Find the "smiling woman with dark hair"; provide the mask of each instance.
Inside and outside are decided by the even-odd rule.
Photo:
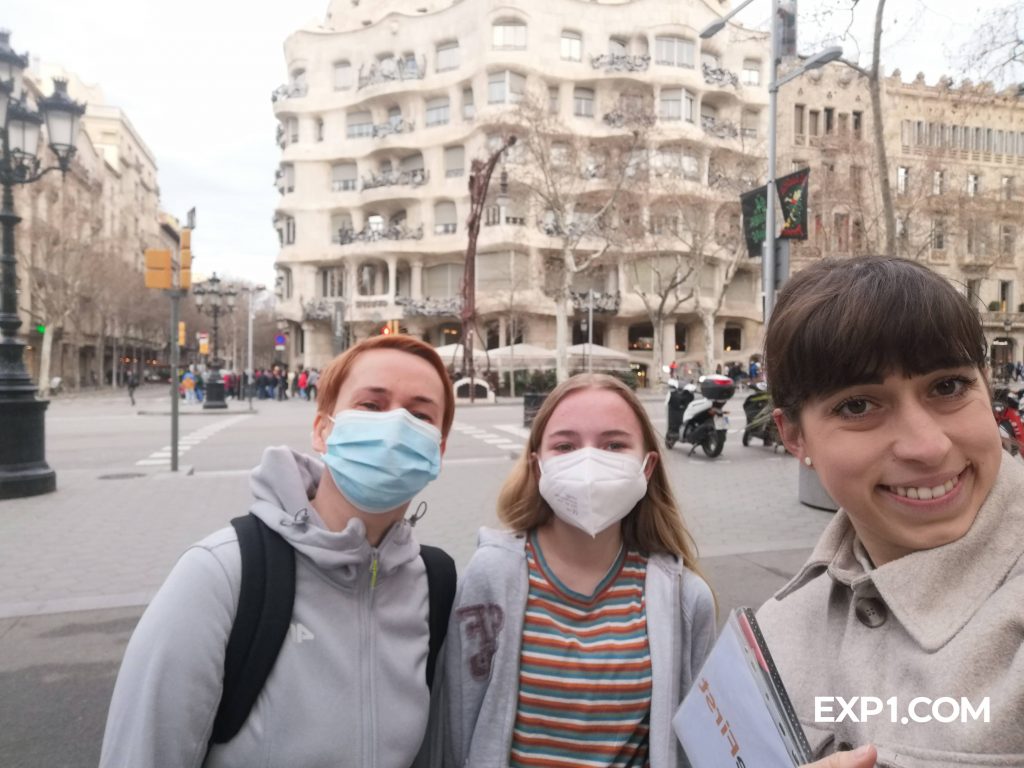
[[[793,277],[781,294],[766,335],[766,363],[779,431],[789,451],[814,472],[840,508],[799,574],[757,613],[816,756],[873,741],[880,766],[1022,766],[1024,755],[1024,469],[1001,450],[984,369],[986,342],[975,311],[947,280],[918,264],[893,257],[822,261]]]

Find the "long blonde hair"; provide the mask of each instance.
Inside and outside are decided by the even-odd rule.
[[[622,534],[626,546],[647,554],[666,553],[679,557],[685,566],[700,574],[696,545],[684,522],[670,485],[659,447],[659,437],[634,392],[619,380],[605,374],[579,374],[558,385],[547,397],[533,422],[527,445],[503,486],[498,498],[497,513],[500,521],[517,532],[526,532],[546,524],[554,513],[539,493],[539,477],[533,455],[539,451],[542,437],[553,412],[565,397],[572,393],[587,389],[613,391],[627,403],[636,416],[641,428],[645,452],[657,452],[659,457],[649,481],[646,494],[622,521]]]

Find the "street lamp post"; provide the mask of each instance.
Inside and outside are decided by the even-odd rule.
[[[255,286],[249,286],[244,289],[248,294],[248,323],[247,346],[247,365],[245,373],[246,379],[246,394],[249,411],[253,410],[252,402],[253,392],[255,388],[253,379],[254,375],[253,346],[254,297],[255,293],[266,291],[265,285],[257,285]]]
[[[22,73],[28,64],[28,56],[14,53],[9,44],[10,32],[0,30],[0,136],[2,143],[0,154],[0,182],[3,188],[0,221],[2,228],[2,255],[0,259],[0,425],[0,499],[26,497],[56,490],[56,474],[45,461],[45,413],[49,401],[36,399],[37,390],[24,363],[25,342],[16,335],[21,322],[18,314],[15,227],[22,219],[14,213],[14,185],[33,183],[55,169],[66,175],[74,155],[79,120],[86,107],[68,98],[66,81],[54,79],[54,95],[39,100],[39,112],[30,107],[22,87]],[[42,168],[37,154],[41,128],[45,121],[49,146],[58,160],[58,165]]]
[[[475,402],[475,374],[473,354],[473,336],[475,321],[475,260],[478,235],[490,180],[497,163],[503,153],[517,142],[513,134],[485,161],[473,160],[469,180],[470,202],[470,214],[467,220],[468,241],[463,279],[462,294],[463,302],[461,312],[464,365],[468,374],[470,391],[470,403]],[[507,175],[503,170],[501,178],[502,185],[498,208],[503,212],[507,204]]]
[[[203,409],[226,409],[224,384],[220,370],[222,363],[218,355],[219,315],[233,310],[237,290],[221,287],[222,280],[214,273],[207,281],[193,288],[197,306],[203,312],[212,317],[213,321],[212,346],[209,361],[211,372],[206,385],[206,393],[203,405]]]
[[[800,66],[779,79],[778,68],[781,58],[781,26],[780,0],[772,0],[771,54],[769,93],[768,160],[766,188],[766,229],[762,261],[762,278],[764,297],[764,323],[766,327],[774,307],[777,277],[775,273],[776,247],[776,169],[777,137],[777,98],[779,87],[809,71],[841,58],[843,50],[837,46],[827,48],[809,58]],[[723,29],[728,21],[754,0],[746,0],[732,11],[704,28],[699,35],[703,39],[708,39]]]

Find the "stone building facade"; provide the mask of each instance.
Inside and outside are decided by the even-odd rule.
[[[883,124],[896,219],[897,253],[925,263],[958,285],[978,306],[990,345],[990,358],[996,371],[1008,360],[1020,360],[1024,328],[1024,255],[1021,238],[1024,223],[1024,100],[1015,88],[996,93],[990,85],[965,82],[957,86],[947,78],[929,86],[922,75],[906,83],[898,70],[882,80]],[[810,166],[809,240],[793,249],[793,270],[817,258],[883,252],[885,237],[878,168],[873,148],[873,115],[866,78],[840,63],[806,74],[779,91],[779,174]]]
[[[747,362],[760,346],[760,265],[738,256],[738,193],[764,175],[768,48],[766,36],[755,31],[701,42],[697,32],[730,8],[718,0],[550,0],[443,0],[333,0],[322,25],[293,33],[285,43],[288,82],[272,94],[282,158],[276,177],[281,196],[273,218],[281,243],[278,261],[278,310],[290,365],[321,366],[350,341],[397,327],[439,346],[460,340],[459,313],[470,199],[467,182],[473,159],[486,159],[508,134],[541,127],[523,125],[523,104],[540,105],[556,151],[560,143],[583,142],[572,183],[583,177],[587,186],[565,222],[528,193],[525,140],[506,154],[492,181],[477,248],[476,286],[480,336],[488,349],[519,341],[550,348],[555,344],[555,310],[550,271],[566,230],[583,222],[585,199],[600,200],[611,182],[588,151],[631,136],[624,114],[637,109],[650,115],[639,146],[630,151],[625,192],[602,224],[601,238],[580,240],[581,254],[599,252],[612,235],[638,223],[643,236],[628,243],[619,238],[591,268],[575,276],[569,310],[572,343],[586,341],[583,323],[595,292],[594,342],[625,353],[641,380],[652,378],[653,347],[660,339],[663,362]],[[651,280],[652,269],[637,263],[693,248],[693,235],[676,215],[656,212],[668,198],[706,205],[717,233],[687,285],[700,287],[655,327],[636,284]],[[506,206],[496,203],[503,171],[511,190]]]

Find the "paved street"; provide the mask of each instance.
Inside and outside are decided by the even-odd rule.
[[[266,445],[283,444],[308,451],[313,405],[302,401],[256,401],[251,414],[243,402],[213,416],[196,406],[181,408],[182,472],[169,473],[170,424],[166,388],[147,385],[139,390],[134,408],[124,393],[92,394],[52,401],[47,418],[47,458],[58,474],[58,491],[52,495],[0,503],[0,723],[0,764],[7,766],[95,766],[106,708],[121,652],[142,609],[184,548],[246,510],[249,498],[247,475]],[[737,604],[758,605],[798,567],[831,516],[797,504],[797,464],[790,456],[754,445],[743,449],[738,431],[730,435],[721,458],[712,460],[678,445],[665,459],[688,523],[695,536],[723,614]],[[422,496],[430,508],[419,525],[422,541],[443,545],[462,567],[470,559],[480,525],[496,525],[493,506],[498,489],[525,441],[521,403],[460,407],[439,478]],[[644,400],[658,430],[665,430],[665,413],[661,398]],[[733,431],[743,427],[742,398],[739,394],[730,405]]]

